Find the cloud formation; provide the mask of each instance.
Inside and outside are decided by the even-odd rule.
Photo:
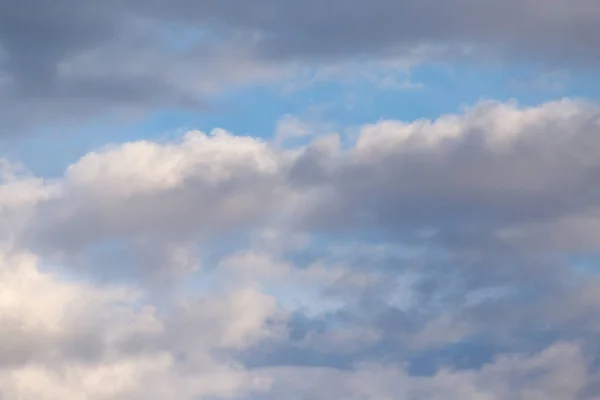
[[[5,399],[80,400],[261,398],[372,399],[598,399],[597,346],[600,283],[596,269],[599,230],[596,185],[600,147],[600,108],[594,103],[566,99],[524,108],[515,103],[484,102],[455,115],[443,115],[435,120],[383,121],[361,127],[353,141],[336,133],[317,135],[305,145],[282,148],[274,143],[217,129],[209,134],[193,130],[176,141],[138,141],[116,144],[85,154],[56,179],[41,179],[3,160],[0,178],[0,332],[0,393]]]
[[[454,60],[458,59],[535,61],[554,69],[563,67],[594,68],[599,62],[597,54],[600,20],[600,7],[595,0],[579,0],[576,5],[566,0],[554,0],[543,5],[536,1],[406,0],[392,2],[385,0],[347,2],[338,0],[300,2],[261,0],[250,3],[234,0],[193,2],[184,0],[147,2],[136,0],[95,2],[92,6],[69,0],[62,0],[49,5],[38,0],[21,1],[3,0],[0,4],[0,103],[2,110],[2,135],[30,130],[46,122],[74,123],[86,118],[116,114],[134,115],[150,109],[180,107],[196,110],[210,108],[207,98],[228,89],[249,83],[278,81],[280,77],[293,75],[304,68],[317,69],[359,60],[407,65],[425,60]]]

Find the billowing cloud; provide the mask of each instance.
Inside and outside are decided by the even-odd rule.
[[[354,399],[594,399],[598,397],[597,346],[599,307],[596,246],[599,238],[597,181],[600,147],[600,108],[592,103],[566,99],[524,108],[515,103],[484,102],[455,115],[444,115],[434,120],[384,121],[360,127],[355,138],[308,132],[309,144],[284,148],[270,142],[217,130],[209,134],[193,131],[174,141],[138,141],[116,144],[85,154],[56,179],[42,180],[3,161],[0,188],[1,233],[0,282],[0,389],[5,398],[80,399],[350,398]]]
[[[135,399],[175,397],[185,399],[215,397],[233,397],[242,393],[268,389],[269,378],[244,370],[243,366],[219,353],[229,349],[243,348],[270,334],[267,320],[276,312],[274,299],[250,289],[241,290],[178,304],[175,312],[166,316],[137,289],[129,287],[97,287],[91,284],[71,282],[58,278],[56,274],[41,271],[40,261],[30,254],[3,251],[0,257],[0,325],[4,334],[0,351],[0,394],[7,399],[37,398],[46,400],[71,399]]]
[[[258,221],[278,217],[272,211],[287,197],[280,169],[282,155],[269,148],[267,144],[252,138],[236,137],[226,132],[218,130],[209,135],[199,132],[189,132],[180,143],[133,142],[89,154],[68,168],[64,178],[58,183],[60,194],[52,200],[40,205],[40,224],[34,233],[34,240],[44,247],[49,245],[60,253],[76,254],[102,243],[109,244],[116,239],[125,240],[134,245],[146,246],[152,249],[155,258],[164,247],[166,258],[172,257],[173,246],[180,249],[178,258],[194,258],[193,247],[188,241],[205,241],[227,234],[235,237],[236,232],[249,229]]]
[[[523,109],[514,104],[482,103],[460,115],[442,116],[434,121],[425,120],[412,122],[386,121],[363,127],[354,147],[337,158],[331,157],[326,152],[306,151],[304,157],[315,157],[306,167],[319,168],[303,175],[303,183],[314,189],[321,186],[328,195],[321,205],[315,207],[314,221],[345,229],[354,224],[372,224],[401,234],[429,230],[435,236],[453,236],[445,239],[457,241],[466,236],[497,235],[506,239],[513,230],[528,224],[556,222],[594,212],[597,205],[595,175],[600,115],[598,107],[581,102],[565,100]]]

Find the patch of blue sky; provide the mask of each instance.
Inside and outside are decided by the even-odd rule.
[[[434,119],[441,114],[455,113],[482,100],[506,101],[514,99],[525,107],[564,97],[586,98],[595,101],[600,100],[600,80],[594,71],[545,71],[532,66],[488,66],[484,68],[468,64],[441,65],[429,64],[411,70],[409,80],[421,86],[400,89],[395,85],[378,84],[370,79],[336,81],[332,79],[286,91],[276,85],[248,87],[223,94],[212,100],[212,108],[208,110],[163,109],[152,112],[141,118],[125,121],[106,118],[90,121],[77,127],[69,127],[66,133],[40,127],[36,133],[4,140],[0,145],[0,153],[21,161],[37,174],[45,176],[59,175],[70,164],[89,151],[107,144],[144,139],[152,140],[178,136],[186,131],[196,129],[208,132],[217,127],[225,129],[237,135],[249,135],[266,139],[273,138],[277,121],[286,114],[294,115],[302,120],[327,122],[332,130],[341,130],[386,119],[410,121],[423,118]],[[407,78],[405,72],[398,72],[398,82]]]
[[[577,272],[581,278],[587,279],[587,278],[596,274],[600,271],[600,252],[588,252],[586,253],[571,254],[567,256],[565,262],[569,265],[572,270]]]
[[[507,350],[504,345],[496,344],[484,338],[470,338],[466,341],[462,341],[444,346],[431,349],[410,352],[408,357],[409,361],[409,370],[412,375],[421,376],[431,376],[438,372],[440,368],[450,368],[458,370],[464,370],[480,368],[485,364],[490,362],[497,356]],[[398,362],[404,361],[400,358]]]

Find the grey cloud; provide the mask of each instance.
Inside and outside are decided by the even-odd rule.
[[[467,112],[463,117],[444,116],[436,122],[390,123],[383,122],[364,128],[356,145],[348,151],[319,151],[318,147],[310,147],[297,158],[288,176],[290,184],[311,195],[296,218],[302,230],[324,234],[321,238],[353,248],[366,241],[388,244],[377,251],[374,243],[372,258],[360,258],[351,250],[341,259],[356,269],[382,272],[385,276],[371,291],[355,290],[340,313],[307,320],[293,346],[284,343],[258,355],[267,364],[288,358],[302,365],[327,358],[338,367],[347,367],[347,349],[336,352],[329,342],[340,324],[354,330],[371,328],[381,336],[372,344],[363,343],[364,352],[353,352],[355,359],[366,360],[395,352],[404,360],[418,348],[425,352],[455,347],[465,342],[478,341],[498,352],[530,349],[562,339],[587,341],[597,336],[598,298],[595,294],[595,270],[577,274],[570,256],[583,252],[596,264],[598,195],[597,190],[599,113],[594,105],[565,101],[519,111],[512,106],[485,103]],[[407,311],[390,304],[391,295],[401,289],[393,286],[396,278],[408,271],[418,276],[411,293],[418,310]],[[406,246],[408,254],[403,257],[380,257],[395,246]],[[348,243],[342,238],[361,237]],[[421,250],[410,256],[410,247]],[[327,247],[320,256],[331,255]]]
[[[512,398],[526,398],[538,396],[542,398],[553,399],[571,398],[576,399],[592,399],[595,393],[590,387],[593,380],[591,372],[586,365],[585,358],[577,346],[566,343],[559,343],[537,354],[529,356],[500,357],[479,370],[473,371],[458,371],[447,370],[430,377],[420,377],[408,376],[403,369],[390,366],[361,365],[350,371],[325,368],[285,368],[269,370],[276,378],[276,383],[271,393],[260,398],[273,398],[306,399],[310,398],[325,399],[341,398],[354,399],[390,398],[406,400],[437,399],[487,399],[496,400]]]
[[[599,150],[600,111],[593,105],[566,100],[528,109],[491,103],[479,105],[458,118],[451,116],[442,117],[436,121],[418,121],[411,123],[384,122],[363,128],[362,135],[354,149],[338,157],[307,151],[292,169],[291,181],[314,190],[322,189],[323,196],[315,198],[312,208],[299,219],[306,226],[338,231],[356,227],[360,230],[370,228],[416,240],[422,237],[419,232],[432,231],[424,240],[441,240],[454,247],[487,241],[490,246],[497,246],[500,254],[503,240],[510,243],[511,233],[517,237],[522,227],[546,223],[557,223],[573,217],[594,214],[598,204],[596,156]],[[546,229],[546,234],[552,234],[552,229]]]
[[[213,1],[199,3],[186,1],[174,3],[154,2],[156,12],[168,18],[250,31],[260,34],[258,51],[266,57],[283,58],[327,59],[362,54],[393,54],[421,44],[448,46],[474,45],[491,46],[494,52],[505,52],[523,56],[528,52],[556,63],[594,60],[600,8],[594,0],[581,1],[576,4],[560,0],[556,0],[542,7],[536,1],[494,1],[482,2],[470,0],[439,1],[435,0],[419,1],[348,1],[330,0],[323,2],[311,1],[305,2],[264,0],[251,3],[232,0],[227,2]]]
[[[3,134],[20,131],[48,122],[80,122],[86,118],[118,112],[129,113],[164,107],[205,108],[207,98],[216,91],[247,82],[276,80],[283,72],[297,66],[321,66],[360,59],[455,57],[540,61],[553,69],[572,66],[587,68],[597,65],[600,7],[594,0],[569,1],[555,0],[541,7],[537,1],[486,1],[465,0],[389,1],[283,1],[261,0],[250,3],[236,0],[191,2],[185,0],[144,2],[135,0],[85,3],[63,0],[50,5],[36,0],[21,1],[3,0],[0,4],[0,103],[3,109]],[[201,38],[179,46],[190,30],[201,31]]]
[[[181,54],[165,41],[169,28],[161,21],[155,20],[151,22],[139,11],[128,6],[126,2],[96,2],[88,4],[67,0],[51,4],[35,1],[25,3],[8,0],[0,3],[1,14],[0,25],[0,101],[3,111],[2,134],[21,133],[47,123],[53,128],[81,122],[93,117],[105,117],[115,115],[130,117],[149,110],[164,107],[177,107],[206,111],[205,95],[209,94],[206,88],[191,87],[190,81],[202,81],[207,85],[234,82],[242,71],[232,71],[216,78],[215,71],[228,69],[218,59],[215,47]],[[242,63],[243,54],[233,52],[230,56],[236,55]]]

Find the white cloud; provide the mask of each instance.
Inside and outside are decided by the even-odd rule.
[[[37,239],[42,243],[55,242],[55,249],[78,252],[95,243],[120,238],[139,239],[160,246],[160,241],[183,242],[206,239],[245,224],[250,224],[258,218],[269,218],[271,210],[280,202],[285,200],[285,192],[281,179],[282,155],[276,153],[265,143],[252,138],[237,137],[217,129],[210,136],[200,132],[189,132],[180,143],[159,144],[144,141],[128,143],[87,155],[69,167],[62,182],[63,191],[61,197],[45,204],[42,211]]]
[[[210,184],[214,184],[235,178],[237,174],[254,172],[258,174],[271,175],[277,173],[277,159],[275,154],[263,143],[253,138],[236,137],[218,128],[209,135],[202,132],[194,131],[187,133],[180,144],[162,144],[144,141],[128,143],[97,153],[89,153],[67,169],[66,178],[71,185],[97,191],[106,196],[130,197],[140,192],[163,191],[180,187],[188,180],[195,178]]]
[[[0,329],[4,333],[0,349],[0,393],[7,399],[79,400],[84,399],[156,399],[173,397],[188,399],[207,396],[230,397],[251,390],[262,390],[268,388],[269,381],[248,371],[233,361],[216,357],[216,350],[244,348],[269,333],[264,322],[276,311],[273,299],[248,289],[226,294],[215,294],[211,298],[177,306],[173,315],[164,316],[151,304],[146,304],[141,291],[131,288],[96,287],[90,284],[66,281],[40,271],[36,257],[25,253],[3,252],[0,256]],[[187,359],[182,362],[177,359],[177,352],[183,352]]]

